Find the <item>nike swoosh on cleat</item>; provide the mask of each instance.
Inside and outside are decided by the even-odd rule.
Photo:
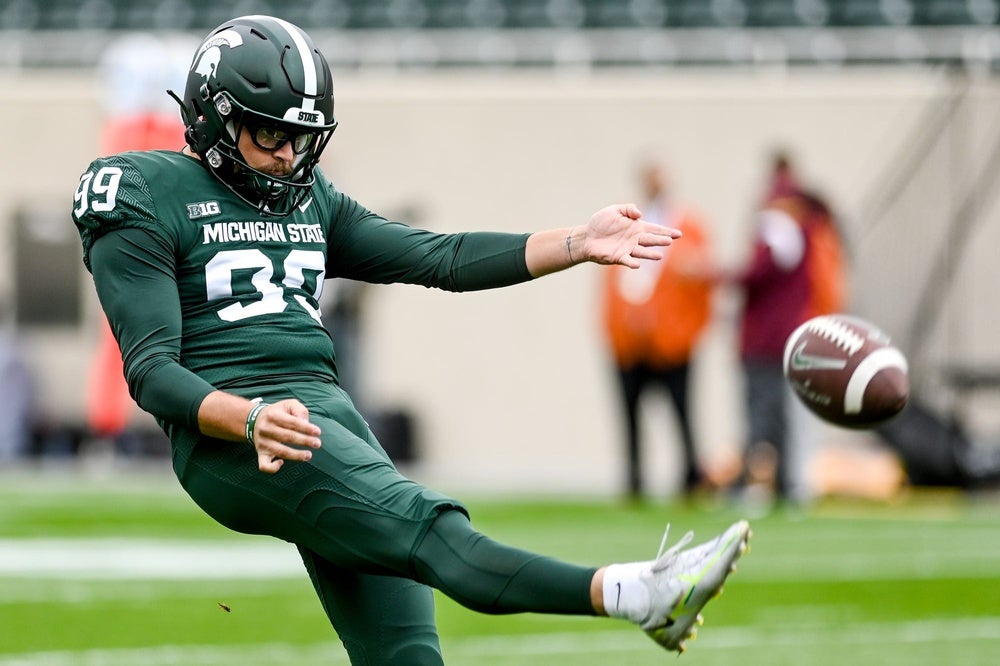
[[[616,610],[620,609],[621,587],[621,582],[616,582],[617,593],[616,604]]]
[[[721,556],[730,546],[738,535],[733,536],[720,548],[715,553],[697,573],[693,575],[689,574],[680,576],[679,579],[691,585],[690,589],[679,604],[677,609],[683,612],[686,608],[688,603],[696,590],[697,584],[708,570],[715,565]]]

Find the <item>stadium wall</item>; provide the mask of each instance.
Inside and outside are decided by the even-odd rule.
[[[852,71],[684,71],[346,73],[337,77],[337,114],[341,124],[323,161],[336,185],[376,211],[436,230],[496,229],[518,232],[582,223],[599,206],[637,198],[633,169],[641,156],[660,155],[671,167],[677,197],[693,203],[707,215],[723,263],[740,262],[752,207],[760,191],[767,157],[777,145],[790,149],[806,180],[828,195],[848,227],[855,261],[854,308],[905,341],[934,254],[950,240],[950,220],[996,139],[999,84],[990,78],[962,79],[923,69]],[[623,472],[616,398],[601,341],[597,295],[599,267],[589,266],[498,292],[452,295],[398,284],[367,290],[362,322],[363,398],[377,408],[402,408],[415,414],[420,461],[413,474],[452,489],[609,492],[618,488]],[[14,211],[27,208],[66,216],[50,233],[73,234],[69,211],[78,176],[97,151],[101,112],[98,79],[78,73],[0,75],[0,121],[6,129],[7,165],[0,183],[4,231],[10,239]],[[954,268],[954,282],[923,348],[912,351],[929,393],[940,388],[939,367],[955,361],[1000,365],[991,332],[1000,329],[994,249],[1000,241],[995,200],[986,195],[973,202],[979,223]],[[98,329],[98,308],[91,284],[80,266],[84,313],[81,325],[17,329],[50,420],[82,422],[86,379]],[[736,448],[743,429],[741,386],[734,353],[736,297],[722,294],[696,369],[696,435],[709,456]],[[645,424],[651,432],[650,486],[666,492],[678,482],[673,439],[660,402],[650,402]],[[962,94],[962,110],[916,164],[895,163],[919,139],[929,111]],[[876,221],[866,216],[884,181],[912,169],[899,201]],[[8,305],[16,290],[10,240],[1,253],[0,291]],[[824,441],[847,438],[846,433],[823,430]],[[975,418],[987,422],[996,410],[981,409]]]

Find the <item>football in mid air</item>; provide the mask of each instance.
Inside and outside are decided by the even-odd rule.
[[[789,337],[785,345],[783,363],[784,374],[795,394],[816,415],[833,424],[850,428],[867,428],[883,422],[899,413],[905,405],[909,394],[908,367],[906,358],[891,342],[887,335],[871,323],[853,316],[836,314],[815,317],[800,325]]]

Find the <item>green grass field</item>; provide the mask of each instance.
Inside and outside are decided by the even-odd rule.
[[[348,664],[290,547],[267,539],[231,534],[200,514],[169,476],[96,480],[8,475],[0,479],[0,666],[95,666]],[[753,546],[721,597],[706,608],[706,624],[679,663],[760,665],[991,665],[1000,664],[1000,503],[938,493],[917,495],[891,505],[829,500],[805,514],[776,513],[753,520]],[[692,528],[698,540],[709,537],[741,515],[733,508],[663,504],[627,507],[609,499],[465,499],[479,528],[497,539],[585,564],[653,557],[667,521],[673,524],[673,541]],[[623,622],[604,619],[524,615],[497,617],[478,615],[439,596],[438,618],[446,660],[450,665],[595,666],[675,663],[640,632]]]

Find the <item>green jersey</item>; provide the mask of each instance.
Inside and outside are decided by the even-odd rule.
[[[195,159],[174,151],[131,152],[94,161],[81,178],[72,213],[83,243],[84,260],[93,277],[103,306],[122,351],[129,388],[139,404],[163,421],[196,428],[199,403],[211,390],[310,380],[337,381],[333,342],[320,320],[320,299],[325,278],[342,277],[377,283],[401,282],[458,291],[498,287],[530,279],[524,253],[527,234],[486,233],[438,234],[383,219],[335,189],[319,170],[309,195],[288,217],[263,216],[229,191]]]

